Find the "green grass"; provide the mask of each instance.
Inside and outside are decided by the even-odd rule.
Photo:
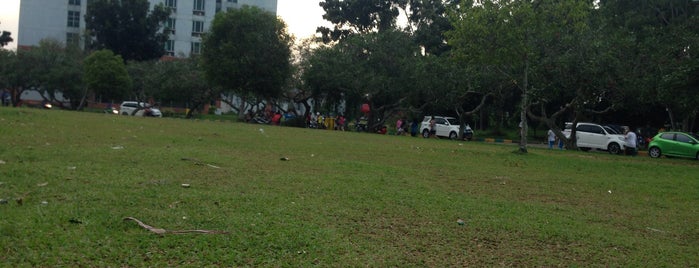
[[[0,205],[0,263],[12,267],[126,267],[218,266],[295,267],[463,267],[468,266],[687,267],[699,264],[699,185],[697,161],[636,157],[531,148],[526,155],[513,153],[517,146],[257,125],[240,123],[164,118],[144,118],[53,110],[0,108],[0,182],[0,198],[10,201]],[[154,234],[123,218],[135,217],[153,226],[170,230],[202,229],[228,231],[228,234]]]

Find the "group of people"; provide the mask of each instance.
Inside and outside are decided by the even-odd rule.
[[[284,114],[280,111],[273,112],[269,111],[270,112],[264,111],[259,111],[256,113],[251,110],[246,113],[244,118],[245,122],[252,123],[264,124],[281,125],[283,120],[287,120],[294,117],[293,113],[288,113]]]
[[[341,131],[345,131],[347,127],[347,122],[346,118],[342,114],[335,116],[321,114],[319,111],[315,113],[309,113],[306,119],[306,124],[308,128],[327,129],[337,130]]]
[[[548,140],[548,148],[552,150],[557,143],[560,150],[563,150],[564,146],[564,144],[563,140],[562,140],[557,137],[552,129],[549,129],[547,134]]]
[[[402,135],[407,135],[409,132],[411,136],[417,136],[419,127],[419,123],[416,119],[410,122],[404,118],[398,118],[395,124],[395,135],[401,136]],[[376,132],[379,134],[387,134],[388,130],[387,126],[383,126]]]

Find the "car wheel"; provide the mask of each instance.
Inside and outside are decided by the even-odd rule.
[[[124,112],[123,111],[122,115],[128,115],[128,113]]]
[[[649,156],[652,158],[657,158],[661,156],[662,155],[661,152],[660,148],[656,147],[651,147],[648,152]],[[699,154],[697,156],[699,159]]]
[[[458,137],[457,133],[453,131],[451,133],[450,131],[449,138],[452,140],[456,140]]]
[[[423,138],[429,138],[430,134],[429,135],[429,130],[426,129],[422,131],[422,134]]]
[[[473,134],[468,134],[467,136],[466,134],[464,138],[469,141],[471,141],[473,136],[471,135]]]
[[[617,154],[621,153],[621,148],[619,144],[615,143],[611,143],[608,147],[608,150],[610,154]]]

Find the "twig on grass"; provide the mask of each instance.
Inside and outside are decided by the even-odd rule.
[[[124,221],[131,220],[137,222],[138,225],[150,231],[160,235],[167,234],[182,234],[189,233],[210,234],[228,234],[228,231],[210,230],[167,230],[159,228],[156,228],[152,226],[148,225],[137,219],[132,217],[127,217],[123,219]]]
[[[195,165],[205,165],[213,168],[220,169],[220,167],[210,164],[202,162],[202,161],[196,159],[183,157],[181,160],[186,161],[191,161],[195,163]]]

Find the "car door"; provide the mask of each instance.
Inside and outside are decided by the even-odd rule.
[[[696,157],[697,145],[692,138],[683,133],[676,133],[674,146],[675,154],[679,156],[683,156],[692,158]]]
[[[449,126],[447,121],[443,118],[435,118],[436,126],[436,135],[439,136],[448,136],[449,134]]]
[[[609,137],[602,127],[598,125],[590,125],[590,131],[592,135],[590,135],[590,144],[592,148],[602,149],[606,150]]]
[[[593,125],[582,124],[577,126],[576,130],[577,134],[577,146],[585,148],[596,148],[599,146],[595,146],[595,140],[597,140],[599,135]]]

